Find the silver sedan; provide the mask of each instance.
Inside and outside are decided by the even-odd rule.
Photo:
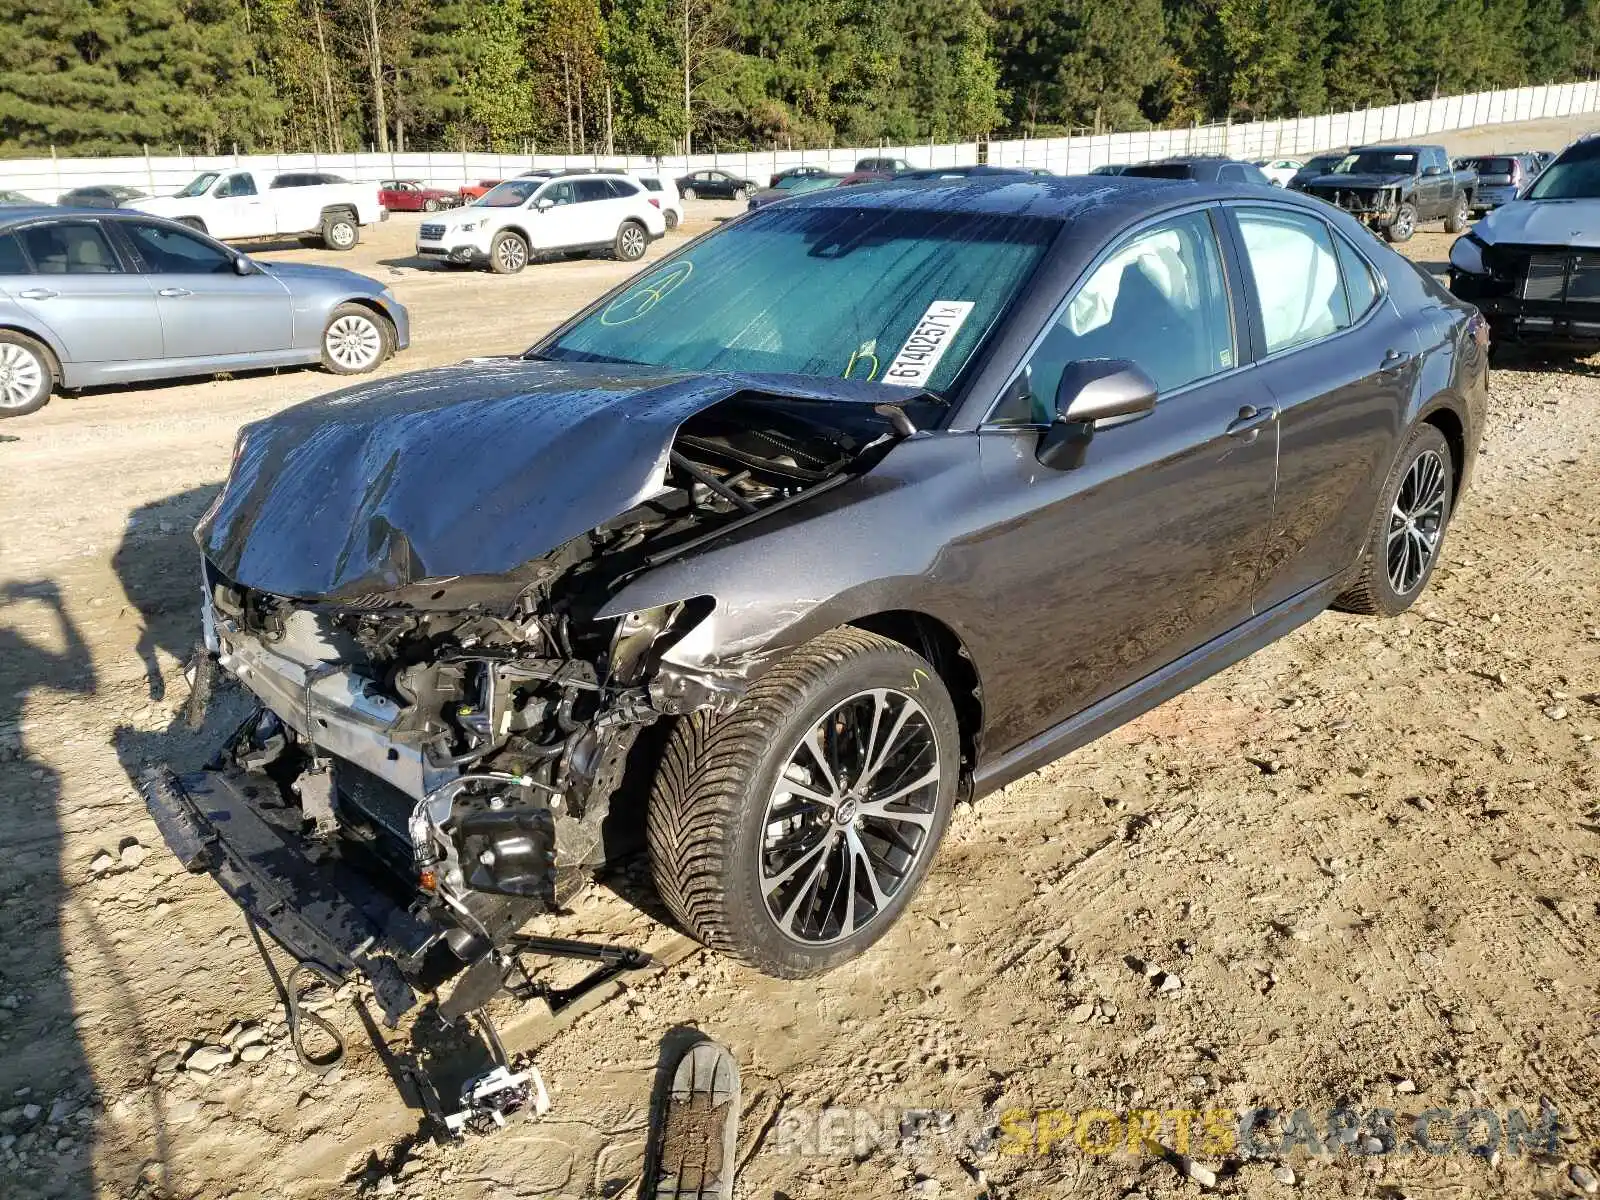
[[[318,362],[335,374],[366,373],[409,344],[408,312],[382,283],[343,269],[300,264],[262,264],[184,225],[138,213],[38,207],[0,208],[0,418],[40,409],[57,389]]]

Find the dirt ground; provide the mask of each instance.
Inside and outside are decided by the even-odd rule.
[[[393,1076],[395,1054],[434,1044],[411,1028],[380,1035],[346,994],[323,1006],[350,1046],[344,1066],[319,1077],[296,1063],[272,980],[239,913],[209,878],[184,875],[162,845],[130,779],[150,760],[195,764],[209,747],[177,721],[196,624],[196,554],[189,531],[223,476],[237,426],[334,386],[315,370],[84,393],[0,428],[0,1197],[401,1197],[411,1200],[634,1195],[660,1056],[700,1031],[730,1046],[745,1074],[739,1194],[750,1197],[1343,1196],[1580,1195],[1600,1174],[1600,585],[1600,359],[1577,363],[1515,362],[1495,371],[1484,454],[1428,594],[1393,622],[1330,614],[1101,741],[959,813],[931,876],[903,919],[867,957],[815,981],[768,980],[694,947],[659,921],[637,865],[597,884],[553,930],[648,946],[672,964],[631,978],[574,1017],[496,1003],[510,1049],[535,1050],[554,1105],[546,1118],[447,1146],[431,1144]],[[412,310],[414,343],[389,372],[517,349],[627,273],[611,261],[544,264],[511,278],[428,269],[410,256],[415,219],[397,215],[348,256],[279,247],[261,257],[338,263],[384,278]],[[1447,138],[1455,152],[1561,143],[1575,128],[1544,123]],[[1231,1136],[1239,1112],[1276,1108],[1299,1146]],[[1516,1149],[1473,1108],[1548,1131]],[[1450,238],[1430,231],[1406,248],[1422,262],[1443,263]],[[1383,1108],[1398,1112],[1399,1150],[1378,1154]],[[690,233],[736,206],[691,205]],[[1433,1108],[1432,1150],[1418,1146],[1413,1119]],[[924,1136],[903,1146],[900,1122],[921,1120]]]

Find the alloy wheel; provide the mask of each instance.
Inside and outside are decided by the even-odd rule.
[[[347,221],[336,221],[329,227],[329,241],[337,248],[343,249],[353,246],[356,240],[355,227]]]
[[[637,259],[644,254],[646,247],[644,234],[642,230],[635,226],[630,225],[623,228],[620,237],[621,245],[624,257],[630,260]]]
[[[7,342],[0,344],[0,408],[22,408],[31,403],[38,394],[45,378],[45,367],[34,354],[23,346]]]
[[[942,765],[932,720],[917,699],[893,689],[877,688],[845,698],[816,722],[790,753],[765,809],[759,883],[769,916],[787,938],[811,946],[829,945],[854,935],[882,916],[933,843]]]
[[[500,242],[496,252],[500,264],[508,274],[521,270],[526,263],[527,253],[526,247],[520,239],[515,237],[507,237]]]
[[[1387,564],[1389,584],[1398,596],[1407,596],[1419,586],[1435,556],[1442,536],[1445,514],[1447,469],[1440,454],[1432,449],[1423,452],[1411,463],[1392,508],[1388,529]]]
[[[331,323],[325,335],[325,347],[329,357],[342,367],[352,371],[366,370],[375,365],[383,349],[382,335],[373,320],[355,315],[344,315]]]
[[[1396,217],[1393,223],[1393,231],[1398,240],[1404,240],[1410,236],[1413,230],[1413,223],[1410,213],[1403,210]]]

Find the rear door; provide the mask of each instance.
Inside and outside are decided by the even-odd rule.
[[[970,554],[971,609],[994,633],[995,676],[1033,679],[1027,710],[994,714],[995,749],[1002,751],[1070,717],[1248,620],[1273,499],[1277,433],[1271,401],[1254,370],[1240,367],[1245,327],[1235,324],[1225,256],[1210,214],[1202,210],[1160,220],[1129,235],[1093,269],[1027,360],[985,427],[980,440],[990,522],[959,554]],[[1069,361],[1126,358],[1143,368],[1161,388],[1152,414],[1097,430],[1082,466],[1072,470],[1046,469],[1036,459],[1040,431],[1053,418],[1055,389]]]
[[[163,357],[178,359],[210,357],[285,350],[293,345],[293,308],[287,287],[277,279],[261,271],[240,277],[233,266],[237,256],[206,238],[159,223],[125,219],[113,225],[125,238],[139,267],[155,291],[162,330]]]
[[[16,304],[53,333],[69,359],[77,363],[107,364],[161,358],[161,330],[155,295],[145,278],[119,253],[98,219],[46,220],[14,231],[32,267],[32,277],[7,281],[6,290]]]
[[[606,179],[577,179],[574,184],[580,245],[598,245],[613,241],[627,206],[626,201],[619,199]]]
[[[1417,368],[1417,337],[1381,291],[1381,276],[1354,246],[1319,217],[1294,208],[1240,205],[1227,210],[1238,231],[1250,301],[1252,334],[1259,351],[1258,371],[1279,411],[1278,490],[1264,556],[1257,608],[1266,609],[1335,576],[1354,563],[1375,514],[1375,497],[1394,454],[1401,418]]]

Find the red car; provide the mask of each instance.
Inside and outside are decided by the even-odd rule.
[[[477,184],[464,186],[458,190],[460,199],[463,203],[478,200],[490,190],[499,185],[503,180],[480,180]]]
[[[408,211],[418,211],[433,212],[459,204],[462,200],[456,192],[428,187],[418,180],[386,180],[379,183],[379,202],[391,212]]]

